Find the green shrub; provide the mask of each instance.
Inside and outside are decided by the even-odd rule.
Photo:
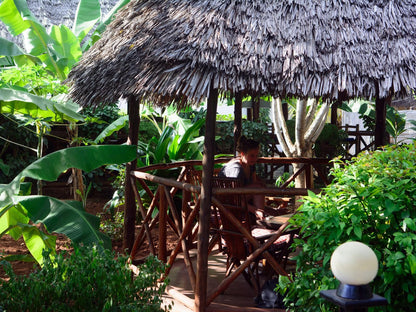
[[[17,118],[11,115],[4,115],[0,114],[0,158],[8,168],[7,172],[0,171],[0,183],[9,183],[19,172],[36,159],[36,152],[29,150],[23,146],[36,147],[37,142],[37,138],[34,132],[34,127],[28,125],[23,127]],[[16,142],[24,146],[17,145],[9,142]]]
[[[290,308],[296,311],[321,311],[325,306],[328,310],[331,305],[323,302],[319,297],[320,290],[337,288],[339,282],[332,276],[329,265],[331,254],[340,244],[350,240],[360,241],[370,246],[375,252],[379,261],[379,271],[377,277],[371,284],[375,292],[387,298],[389,303],[387,311],[416,311],[415,299],[416,279],[416,149],[414,144],[400,147],[393,146],[368,154],[362,154],[346,164],[336,162],[333,171],[334,181],[319,195],[311,194],[305,198],[299,214],[294,217],[294,223],[301,227],[302,240],[297,240],[297,244],[302,248],[297,260],[297,266],[293,283],[286,284],[289,292],[286,297],[286,302]],[[281,280],[279,288],[284,292],[286,281]]]
[[[92,107],[84,107],[81,112],[86,120],[85,124],[79,126],[79,137],[87,138],[93,140],[110,124],[116,120],[120,117],[120,110],[116,104],[111,104],[103,106],[98,109]],[[111,139],[117,139],[120,135],[124,137],[127,133],[127,126],[119,131],[114,133],[108,138],[106,138],[107,142]]]
[[[94,247],[76,247],[71,255],[58,254],[52,261],[47,253],[45,256],[44,267],[26,277],[15,275],[7,262],[3,262],[6,271],[10,278],[8,282],[1,280],[0,295],[0,308],[11,312],[16,311],[147,311],[166,311],[169,307],[161,308],[161,296],[166,286],[165,282],[158,286],[157,281],[164,269],[164,265],[153,257],[149,257],[145,263],[139,267],[140,272],[137,277],[132,278],[132,272],[127,265],[127,257],[121,256],[115,257],[113,252]]]
[[[346,132],[340,129],[335,125],[326,123],[322,131],[314,145],[313,150],[316,157],[326,158],[331,159],[338,156],[344,156],[346,151],[343,146],[343,144],[348,137]]]

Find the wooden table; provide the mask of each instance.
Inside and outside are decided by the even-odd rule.
[[[294,214],[286,214],[278,216],[267,217],[263,220],[259,221],[264,226],[274,230],[278,230],[282,224],[286,223],[293,215]]]

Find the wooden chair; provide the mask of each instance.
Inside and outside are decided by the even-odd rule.
[[[245,260],[251,251],[251,247],[248,243],[243,234],[239,230],[218,207],[213,206],[211,216],[211,233],[213,233],[213,237],[211,241],[210,248],[216,243],[218,243],[223,252],[227,255],[226,271],[225,276],[229,276],[233,269],[241,265],[241,261]],[[251,227],[249,223],[249,215],[245,195],[241,194],[236,194],[228,195],[216,195],[216,197],[230,213],[240,221],[243,227],[250,231]],[[240,180],[233,178],[213,177],[213,188],[236,188],[242,186]],[[243,276],[249,284],[257,290],[259,289],[259,284],[252,266],[243,271]],[[224,246],[221,245],[224,241]]]
[[[211,231],[212,237],[210,247],[210,251],[213,245],[219,243],[221,249],[227,256],[226,272],[225,277],[229,276],[233,269],[239,267],[242,261],[246,260],[249,255],[253,252],[254,247],[248,241],[239,228],[219,209],[213,205],[212,210],[211,219],[217,222],[211,222]],[[262,244],[277,232],[271,229],[265,229],[253,228],[254,224],[250,224],[250,218],[247,205],[246,196],[243,194],[234,194],[218,195],[214,195],[231,214],[240,221],[242,226],[246,229]],[[286,264],[289,252],[289,248],[294,239],[294,233],[289,233],[282,236],[271,245],[268,250],[276,260],[284,268]],[[260,277],[259,264],[263,257],[259,256],[256,260],[251,263],[242,273],[247,282],[259,293],[260,288]],[[242,186],[240,180],[233,178],[213,177],[213,188],[237,188]],[[221,241],[225,244],[222,248]]]

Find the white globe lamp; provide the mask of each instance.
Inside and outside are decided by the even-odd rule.
[[[336,293],[338,296],[349,299],[354,299],[358,300],[363,299],[368,299],[373,296],[371,288],[369,284],[376,277],[378,270],[378,260],[373,250],[363,243],[355,241],[350,241],[338,246],[332,254],[330,263],[333,274],[341,283]]]

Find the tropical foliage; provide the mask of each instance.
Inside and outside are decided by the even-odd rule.
[[[0,311],[28,311],[29,306],[31,311],[139,311],[154,312],[169,311],[169,306],[162,306],[162,295],[166,286],[166,282],[158,283],[158,279],[164,270],[164,264],[154,257],[149,257],[143,264],[136,268],[128,265],[127,257],[115,254],[109,250],[100,250],[100,248],[88,246],[75,246],[74,250],[70,255],[62,253],[52,258],[48,253],[44,253],[44,263],[43,267],[27,276],[16,276],[8,263],[3,261],[2,264],[10,279],[9,281],[0,280]],[[139,274],[133,277],[133,267]]]
[[[379,261],[379,272],[372,285],[375,292],[387,298],[389,303],[387,311],[410,311],[409,307],[414,306],[416,301],[414,290],[416,286],[416,208],[416,145],[406,145],[401,147],[393,146],[367,154],[362,153],[356,158],[345,164],[336,161],[333,172],[334,180],[320,195],[309,194],[300,208],[300,213],[294,216],[293,225],[301,227],[301,239],[297,240],[297,245],[301,247],[293,283],[281,281],[280,289],[284,291],[289,290],[285,300],[288,307],[296,311],[320,311],[323,303],[319,296],[320,290],[337,288],[338,283],[332,275],[329,266],[330,255],[338,245],[350,240],[360,241],[370,246],[375,252]]]
[[[127,0],[121,1],[110,11],[108,15],[102,18],[100,3],[98,0],[80,0],[71,30],[66,25],[53,25],[49,30],[43,25],[38,20],[28,8],[26,0],[3,0],[0,4],[0,20],[4,23],[8,30],[14,37],[23,34],[25,43],[26,50],[3,38],[1,40],[0,56],[2,56],[0,65],[10,65],[10,58],[17,66],[37,64],[43,64],[47,70],[54,74],[60,81],[64,80],[71,69],[81,57],[82,53],[92,45],[100,36],[105,27],[112,19],[115,13],[128,2]],[[97,26],[94,32],[90,37],[86,37],[95,25]],[[85,40],[86,44],[82,44]]]
[[[158,136],[154,136],[147,142],[139,141],[138,145],[139,151],[138,166],[146,166],[152,164],[174,162],[174,161],[194,159],[202,159],[202,147],[204,137],[199,134],[200,129],[205,124],[205,119],[203,118],[193,122],[189,119],[181,118],[173,106],[168,106],[161,115],[161,123],[159,124],[158,120],[159,114],[152,107],[145,107],[141,116],[151,122],[158,131]]]
[[[136,156],[136,146],[131,146],[102,145],[100,146],[89,146],[69,148],[55,152],[37,160],[25,169],[10,183],[0,185],[0,235],[10,234],[15,240],[22,236],[30,252],[36,261],[42,263],[42,249],[55,249],[55,237],[49,233],[62,233],[68,236],[72,241],[87,244],[104,241],[104,246],[108,248],[111,244],[110,240],[99,232],[99,219],[85,212],[80,202],[59,200],[48,196],[30,196],[30,183],[24,182],[24,178],[39,180],[52,181],[56,180],[61,173],[70,168],[77,168],[88,172],[98,167],[108,164],[120,164],[133,160]],[[35,226],[39,223],[43,224],[46,231],[42,231],[42,227]]]
[[[348,102],[344,102],[341,108],[347,112],[357,112],[362,120],[367,130],[371,131],[375,130],[376,117],[375,108],[375,104],[373,101],[369,101],[360,99],[356,99]],[[386,108],[386,131],[394,140],[395,144],[399,143],[398,140],[399,135],[405,131],[406,119],[406,115],[398,111],[394,107],[388,106]]]
[[[52,125],[59,123],[72,124],[69,128],[74,135],[70,140],[78,140],[75,129],[75,122],[84,120],[78,113],[79,107],[65,100],[64,96],[67,88],[61,84],[66,78],[70,70],[78,61],[82,55],[100,36],[105,27],[112,19],[115,13],[129,1],[122,0],[103,18],[101,14],[100,2],[96,0],[80,0],[71,29],[64,25],[52,25],[50,29],[40,23],[28,8],[26,0],[3,0],[0,4],[0,21],[4,23],[10,34],[14,36],[23,36],[24,48],[0,37],[0,65],[5,70],[1,73],[0,88],[0,113],[18,115],[21,121],[20,125],[25,124],[24,130],[30,124],[34,125],[38,141],[36,149],[37,157],[41,157],[45,135],[49,134]],[[7,143],[21,143],[8,140]],[[90,33],[96,25],[94,32]]]

